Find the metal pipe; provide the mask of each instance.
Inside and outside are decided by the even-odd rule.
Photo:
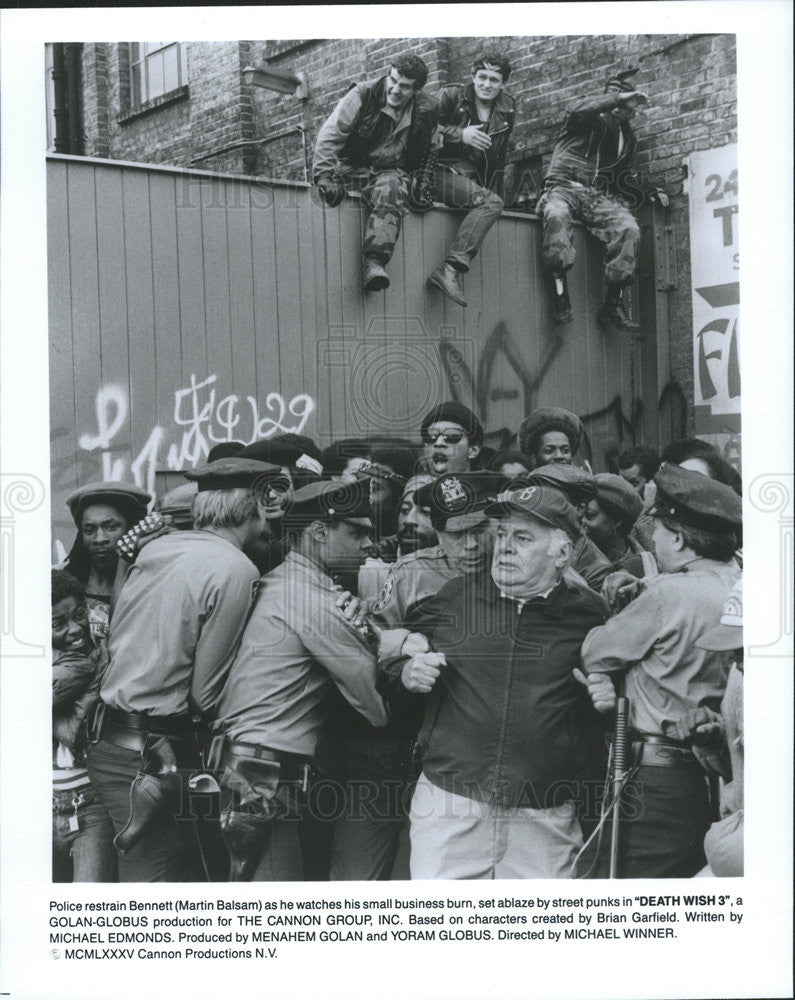
[[[214,150],[191,159],[190,165],[201,162],[234,150],[256,146],[262,146],[299,132],[302,137],[302,147],[304,163],[304,180],[308,182],[309,178],[309,172],[307,154],[306,127],[302,124],[298,124],[289,128],[257,140],[242,140]]]

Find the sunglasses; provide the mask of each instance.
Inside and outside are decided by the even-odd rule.
[[[421,431],[421,438],[425,444],[434,444],[441,436],[446,444],[458,444],[465,436],[464,431],[452,430],[440,431],[434,432],[428,429]]]

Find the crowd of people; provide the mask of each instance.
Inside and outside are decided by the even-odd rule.
[[[202,467],[184,471],[185,483],[156,499],[129,482],[86,483],[67,498],[78,533],[65,563],[52,573],[53,721],[53,876],[56,881],[248,881],[597,877],[679,877],[742,874],[742,665],[741,504],[739,475],[710,445],[695,438],[672,443],[660,456],[642,447],[621,452],[614,472],[594,474],[577,458],[584,431],[576,414],[555,407],[533,410],[517,430],[515,451],[489,450],[477,416],[458,401],[445,401],[426,414],[415,441],[385,438],[341,440],[322,450],[308,437],[293,435],[216,446]]]

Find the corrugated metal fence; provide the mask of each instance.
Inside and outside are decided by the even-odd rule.
[[[74,534],[64,507],[64,495],[78,484],[106,478],[134,480],[160,492],[183,480],[173,472],[200,463],[214,442],[230,439],[247,441],[286,431],[309,433],[322,448],[337,438],[387,433],[416,440],[422,416],[440,399],[456,397],[477,410],[495,447],[505,442],[534,405],[563,405],[588,418],[586,454],[596,469],[605,468],[605,454],[641,436],[656,437],[654,303],[640,295],[644,334],[638,339],[598,330],[593,317],[601,295],[600,247],[584,237],[569,284],[576,320],[561,333],[550,325],[548,292],[540,270],[540,223],[530,215],[506,214],[492,230],[464,283],[469,309],[451,303],[425,282],[453,238],[459,216],[443,208],[408,217],[389,271],[392,286],[385,292],[363,296],[360,273],[362,207],[350,198],[337,210],[323,209],[305,184],[268,182],[167,168],[54,156],[48,161],[48,228],[53,519],[56,538],[66,544]],[[655,398],[640,414],[641,385],[650,386]]]

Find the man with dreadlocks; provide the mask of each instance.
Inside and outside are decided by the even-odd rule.
[[[605,267],[606,297],[597,314],[599,325],[637,333],[639,326],[631,320],[622,300],[622,291],[634,276],[640,231],[631,209],[640,205],[646,196],[657,199],[664,207],[668,202],[667,195],[658,188],[645,193],[630,166],[637,142],[629,123],[638,108],[648,103],[648,98],[629,81],[639,70],[630,69],[609,77],[603,94],[588,96],[568,111],[563,133],[555,146],[537,212],[543,220],[543,263],[554,279],[553,322],[558,325],[571,322],[572,314],[565,274],[573,265],[575,253],[572,241],[574,220],[579,221],[606,246]]]

